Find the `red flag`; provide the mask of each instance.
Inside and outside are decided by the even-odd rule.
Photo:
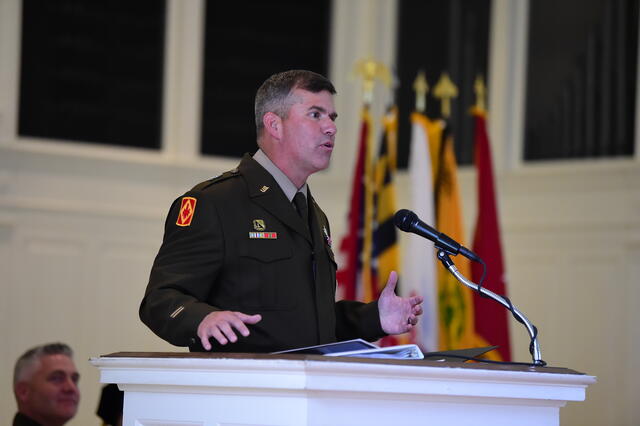
[[[473,251],[479,255],[485,262],[487,266],[487,276],[482,286],[493,292],[506,297],[505,275],[503,261],[492,165],[490,147],[486,127],[485,113],[475,110],[475,160],[477,169],[478,193],[478,212],[473,245]],[[498,351],[504,361],[511,361],[508,322],[508,311],[500,304],[490,299],[482,297],[474,291],[474,312],[476,333],[480,335],[492,345],[499,345]],[[483,272],[482,265],[472,262],[472,281],[478,284]]]
[[[340,245],[340,252],[344,255],[343,267],[337,271],[337,277],[341,298],[349,300],[356,300],[362,290],[358,285],[363,272],[363,257],[366,215],[366,179],[369,157],[369,139],[371,135],[371,120],[367,106],[363,107],[359,146],[353,180],[350,210],[348,216],[348,229]],[[370,264],[364,267],[370,268]]]

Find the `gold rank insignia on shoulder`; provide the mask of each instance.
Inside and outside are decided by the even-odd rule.
[[[266,230],[266,226],[264,220],[262,219],[255,219],[254,218],[253,223],[254,230],[259,231],[264,231]]]
[[[252,239],[277,239],[277,233],[275,232],[249,232],[249,238]]]
[[[263,193],[267,192],[269,189],[269,187],[265,185],[261,187],[260,190]]]

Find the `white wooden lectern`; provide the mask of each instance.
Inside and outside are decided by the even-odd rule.
[[[427,361],[373,360],[357,358],[338,358],[307,355],[163,353],[128,353],[122,352],[91,359],[92,364],[100,368],[102,383],[116,383],[125,391],[124,426],[216,426],[389,425],[536,425],[559,425],[559,409],[569,401],[584,401],[586,386],[595,382],[595,378],[568,369]]]

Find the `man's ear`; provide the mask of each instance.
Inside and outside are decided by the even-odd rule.
[[[282,133],[282,119],[276,114],[272,112],[266,112],[263,117],[263,125],[266,132],[273,138],[277,139],[281,139]]]
[[[29,387],[28,383],[24,382],[18,382],[14,387],[14,391],[17,399],[22,402],[26,401],[28,397],[29,391]]]

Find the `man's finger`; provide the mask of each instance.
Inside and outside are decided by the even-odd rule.
[[[215,338],[221,345],[226,345],[228,342],[228,340],[218,328],[219,327],[213,327],[212,329],[211,336]]]
[[[241,312],[235,312],[236,315],[242,322],[250,324],[255,324],[260,321],[261,321],[262,318],[260,314],[250,315],[245,314]]]
[[[202,345],[204,349],[208,351],[212,349],[212,346],[209,340],[212,336],[219,342],[224,345],[228,342],[225,337],[219,332],[215,326],[214,326],[210,328],[205,328],[198,334],[201,340]]]
[[[232,316],[229,321],[231,326],[241,333],[245,337],[249,335],[249,331],[245,324],[242,320],[240,316],[236,315]],[[233,342],[235,342],[235,340],[231,339],[229,339]],[[227,335],[228,337],[228,335],[224,329],[223,330]]]
[[[260,321],[262,317],[258,314],[254,315],[249,315],[239,312],[233,312],[233,316],[230,321],[234,328],[239,331],[242,335],[246,337],[250,334],[249,330],[244,323],[250,324],[254,324]]]
[[[223,334],[230,342],[234,343],[237,341],[237,337],[231,326],[231,322],[221,322],[218,326],[218,328]]]
[[[209,341],[209,337],[207,333],[202,333],[202,335],[200,335],[201,341],[201,343],[204,349],[208,351],[211,350],[211,345]]]

